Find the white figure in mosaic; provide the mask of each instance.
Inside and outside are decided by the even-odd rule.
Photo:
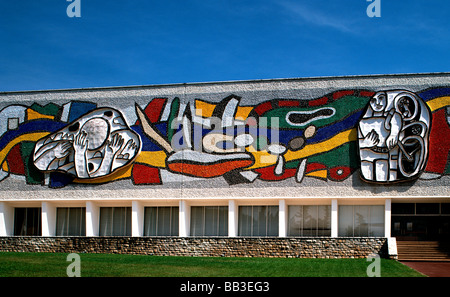
[[[88,113],[66,127],[38,141],[36,144],[33,158],[35,166],[42,171],[59,171],[71,174],[79,178],[94,178],[109,175],[117,169],[131,163],[137,155],[141,146],[141,142],[139,136],[127,126],[123,117],[118,111],[110,108],[101,108]]]
[[[376,93],[370,101],[366,111],[358,126],[358,139],[362,178],[368,181],[383,182],[394,182],[412,178],[418,175],[425,167],[428,147],[428,138],[431,115],[427,106],[418,96],[411,92],[402,90],[398,91],[384,91]]]

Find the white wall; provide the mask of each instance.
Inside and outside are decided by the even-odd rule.
[[[238,206],[235,200],[229,200],[228,209],[228,236],[231,237],[237,237],[238,235]]]
[[[98,205],[94,202],[88,201],[86,203],[86,236],[98,236],[99,234],[99,221],[100,209]]]
[[[280,201],[279,199],[279,237],[286,237],[287,235],[287,228],[288,212],[288,208],[285,200],[281,199]]]
[[[385,223],[384,221],[385,227],[385,237],[390,238],[391,236],[391,212],[392,206],[391,199],[386,199],[385,202]]]
[[[333,199],[331,205],[331,237],[338,237],[338,203],[337,199]]]
[[[190,207],[187,201],[183,200],[179,200],[179,236],[182,237],[188,237],[190,234]]]
[[[14,208],[7,203],[5,202],[0,202],[0,236],[12,236],[14,231]]]
[[[55,236],[56,234],[56,207],[53,203],[49,202],[42,202],[41,207],[41,220],[42,236]]]
[[[144,232],[144,207],[142,203],[138,201],[132,201],[132,236],[143,236]]]

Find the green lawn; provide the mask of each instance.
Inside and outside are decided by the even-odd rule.
[[[255,277],[365,277],[367,268],[372,263],[362,259],[307,259],[265,258],[230,258],[186,257],[175,257],[105,254],[79,254],[81,262],[81,277],[118,277],[122,276],[131,277]],[[56,253],[25,253],[1,252],[0,257],[0,276],[5,277],[66,277],[66,267],[72,263],[66,261],[68,254]],[[380,270],[382,277],[407,277],[424,276],[414,270],[394,260],[381,259]]]

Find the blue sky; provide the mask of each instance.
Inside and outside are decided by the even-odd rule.
[[[108,0],[81,0],[81,18],[68,18],[66,8],[71,3],[64,0],[0,0],[0,91],[17,91],[198,82],[324,76],[430,72],[450,72],[450,0],[381,0],[381,18],[368,18],[366,8],[371,3],[364,0],[261,0],[257,1],[235,0],[134,0],[130,1]]]

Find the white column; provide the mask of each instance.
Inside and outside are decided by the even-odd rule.
[[[231,237],[237,237],[238,235],[238,208],[237,204],[235,200],[229,200],[228,211],[228,236]]]
[[[89,201],[87,202],[86,203],[86,236],[98,236],[99,234],[99,221],[100,209],[94,202],[90,201]]]
[[[384,220],[385,228],[385,237],[389,238],[390,236],[391,238],[391,199],[386,199],[385,202],[385,216]]]
[[[42,236],[55,236],[56,234],[56,206],[53,204],[49,202],[42,202],[41,207],[41,220]]]
[[[182,237],[188,237],[190,234],[190,207],[186,201],[182,200],[180,200],[179,205],[179,236]]]
[[[143,236],[144,232],[143,233],[144,213],[144,206],[138,201],[132,201],[132,236],[136,237]]]
[[[331,237],[338,237],[338,203],[337,199],[333,199],[331,205]]]
[[[288,217],[287,210],[286,201],[284,200],[279,200],[279,237],[286,237],[287,235],[287,215]]]
[[[5,202],[0,202],[0,236],[11,236],[13,235],[14,223],[14,208],[10,206]]]

